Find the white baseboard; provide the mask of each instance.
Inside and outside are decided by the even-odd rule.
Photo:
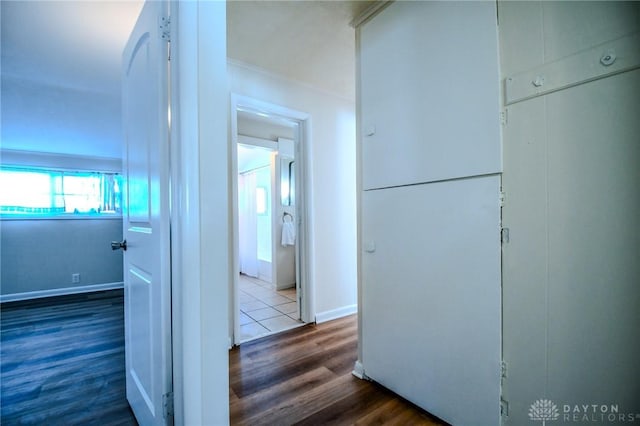
[[[353,304],[355,305],[350,305],[339,308],[333,310],[322,312],[316,314],[316,323],[321,323],[336,319],[356,313],[357,313],[357,304]]]
[[[362,380],[368,380],[368,378],[365,373],[363,364],[359,361],[356,361],[352,373],[354,376]]]
[[[294,281],[293,283],[287,284],[276,284],[276,290],[278,291],[287,289],[291,288],[295,288],[296,284]]]
[[[92,285],[44,290],[29,292],[0,295],[0,303],[40,298],[75,294],[99,291],[118,289],[122,289],[124,286],[124,282],[113,282],[115,283],[96,284]]]

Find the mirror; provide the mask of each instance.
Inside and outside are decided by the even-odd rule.
[[[294,170],[295,160],[288,158],[281,158],[280,164],[280,168],[281,202],[282,206],[291,206],[295,205],[295,168]]]

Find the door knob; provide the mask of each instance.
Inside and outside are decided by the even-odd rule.
[[[116,250],[121,249],[125,251],[127,250],[127,244],[126,239],[120,242],[114,241],[111,242],[111,246],[112,250]]]

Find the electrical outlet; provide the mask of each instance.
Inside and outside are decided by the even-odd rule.
[[[80,281],[80,274],[78,273],[73,273],[72,276],[72,280],[71,278],[72,283],[79,283]]]

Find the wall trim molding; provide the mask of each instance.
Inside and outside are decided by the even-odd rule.
[[[119,289],[124,288],[124,282],[114,282],[112,283],[107,283],[73,287],[61,288],[46,290],[41,290],[29,292],[0,295],[0,303],[42,298],[47,297],[59,296],[92,292]]]
[[[354,305],[349,305],[328,311],[320,312],[316,314],[316,323],[321,323],[340,318],[356,313],[357,313],[357,304],[352,304]]]
[[[357,360],[354,365],[354,368],[352,372],[352,375],[362,380],[369,380],[365,373],[364,367],[361,361]]]
[[[357,16],[353,18],[349,24],[352,27],[356,29],[376,15],[393,2],[393,0],[380,0],[382,1],[377,1],[371,4],[371,6],[366,9]]]

